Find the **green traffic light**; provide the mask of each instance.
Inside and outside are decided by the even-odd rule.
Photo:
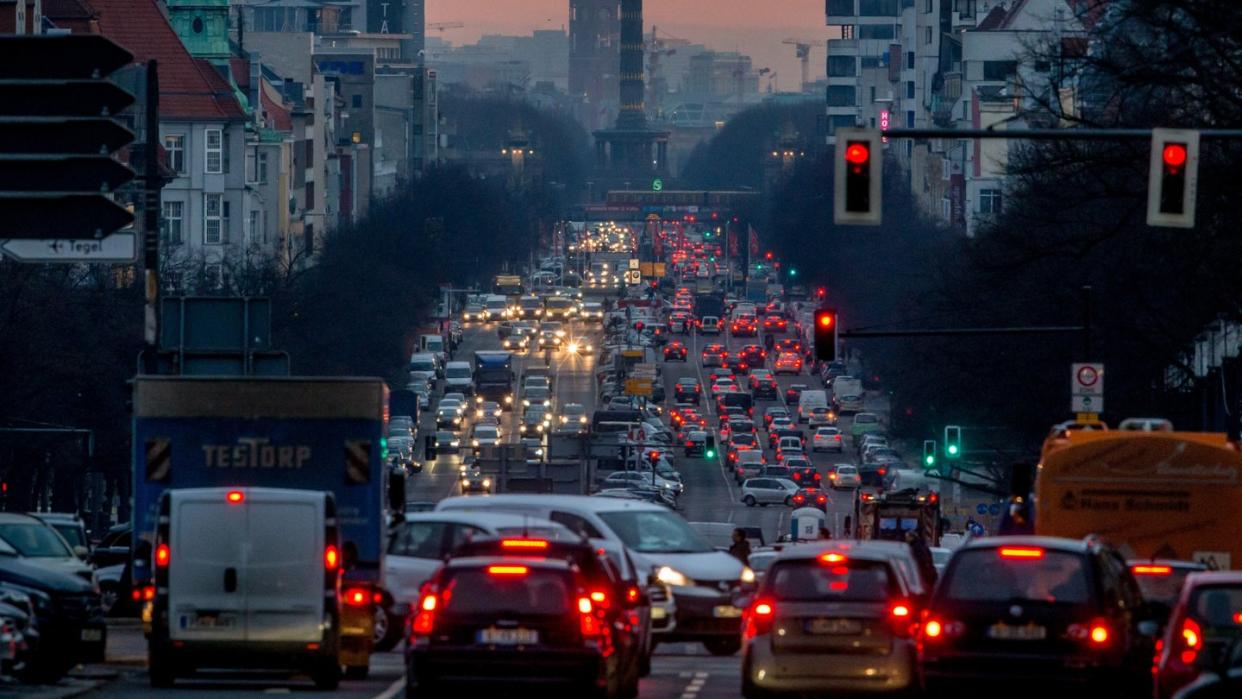
[[[706,453],[706,458],[714,458],[715,456],[715,451],[713,450],[707,450]]]
[[[958,446],[952,444],[948,446],[947,450],[950,455],[956,455],[958,452]]]
[[[935,456],[928,454],[930,455],[925,456],[925,463],[929,466],[934,465],[935,461]]]
[[[797,275],[797,270],[795,269],[790,269],[790,271],[789,272],[791,277]]]

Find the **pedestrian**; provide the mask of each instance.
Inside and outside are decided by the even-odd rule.
[[[846,514],[843,521],[843,533],[846,538],[848,538],[851,536],[852,524],[852,518],[850,514]]]
[[[749,566],[749,556],[751,552],[751,547],[744,530],[740,528],[734,528],[732,535],[732,543],[727,552],[736,558],[745,565]]]

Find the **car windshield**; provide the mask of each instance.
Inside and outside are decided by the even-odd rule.
[[[618,511],[599,513],[600,517],[628,547],[642,553],[701,553],[713,550],[701,536],[691,528],[679,514],[663,511]]]
[[[531,386],[526,389],[527,398],[534,400],[543,400],[549,397],[549,389],[543,387]]]
[[[51,526],[62,536],[71,547],[75,547],[79,546],[86,547],[87,543],[84,536],[83,530],[78,526],[74,524],[52,524]]]
[[[949,579],[944,582],[947,597],[952,600],[994,602],[1024,601],[1054,603],[1082,604],[1088,602],[1089,594],[1084,557],[1075,553],[1014,546],[1015,547],[984,548],[958,552],[958,559],[949,572]]]
[[[773,565],[767,576],[764,594],[771,595],[776,601],[803,602],[884,602],[893,597],[894,583],[888,566],[881,562],[853,560],[827,562],[817,558],[809,560],[795,560],[779,562]]]
[[[878,422],[878,417],[872,414],[860,413],[855,416],[854,424],[873,424]]]
[[[63,540],[51,527],[38,523],[18,523],[0,524],[0,537],[10,544],[21,556],[35,558],[68,557],[73,555]]]
[[[446,378],[470,378],[472,374],[470,367],[466,366],[464,367],[450,367],[446,369]]]
[[[481,427],[476,428],[475,437],[482,439],[495,439],[498,435],[497,429],[493,427],[479,426]]]
[[[453,570],[447,577],[440,597],[445,601],[445,614],[548,615],[563,615],[569,612],[571,585],[565,572],[554,570],[541,570],[519,565],[505,565]],[[505,573],[491,572],[493,568],[503,568]]]

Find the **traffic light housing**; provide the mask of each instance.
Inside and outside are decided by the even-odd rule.
[[[837,347],[839,318],[836,309],[822,308],[816,310],[814,316],[814,334],[815,356],[818,361],[825,362],[835,361],[837,354]]]
[[[1152,129],[1149,177],[1147,223],[1151,226],[1194,228],[1199,150],[1199,132],[1194,130],[1170,129]]]
[[[957,459],[961,457],[962,450],[961,431],[961,426],[951,425],[944,428],[944,437],[945,453],[948,458],[953,459]]]
[[[937,456],[936,453],[936,442],[933,440],[925,440],[923,443],[923,459],[922,463],[925,470],[933,469],[936,465]]]
[[[834,225],[880,225],[882,209],[881,203],[882,165],[881,135],[879,131],[862,129],[842,128],[835,131],[836,140],[834,178]]]

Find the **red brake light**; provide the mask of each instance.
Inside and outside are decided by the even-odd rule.
[[[819,557],[820,561],[826,563],[843,563],[847,561],[847,557],[843,554],[832,552],[823,554]]]
[[[1188,618],[1184,620],[1181,632],[1181,638],[1185,647],[1190,650],[1197,650],[1200,646],[1202,642],[1202,635],[1201,628],[1197,622],[1193,619]]]
[[[1100,622],[1096,622],[1091,627],[1089,633],[1089,638],[1092,644],[1097,645],[1103,645],[1107,644],[1110,638],[1110,633],[1108,627]]]
[[[635,586],[630,586],[626,591],[626,597],[627,601],[632,603],[637,602],[640,596],[640,590]]]
[[[506,539],[501,542],[502,549],[517,550],[547,550],[549,546],[549,542],[545,540],[523,539]]]
[[[1133,574],[1138,575],[1158,575],[1162,576],[1171,574],[1172,570],[1171,566],[1157,565],[1136,565],[1131,567]]]
[[[344,601],[348,606],[365,606],[370,596],[367,594],[367,590],[360,588],[352,588],[345,591],[343,595]]]
[[[490,575],[501,576],[519,576],[526,575],[529,571],[528,566],[514,565],[493,565],[488,567],[487,571]]]
[[[750,609],[746,617],[744,628],[744,637],[752,638],[759,634],[770,632],[773,624],[775,611],[773,603],[765,601],[757,601]]]
[[[339,565],[339,553],[336,546],[330,545],[325,548],[324,560],[325,568],[330,571],[336,570]]]
[[[229,491],[226,495],[226,500],[230,503],[236,504],[244,501],[244,492],[237,490]]]
[[[423,596],[411,621],[411,630],[413,634],[427,636],[433,631],[435,614],[438,604],[438,599],[434,594],[428,593]]]
[[[925,639],[939,639],[943,634],[943,626],[940,621],[933,619],[926,621],[922,628],[922,632]]]
[[[910,608],[904,604],[895,604],[891,610],[892,617],[905,618],[910,616]]]
[[[170,564],[171,553],[168,544],[164,543],[160,543],[156,548],[155,553],[155,565],[162,568],[166,567]]]
[[[999,554],[1002,558],[1013,559],[1024,559],[1031,560],[1042,559],[1045,554],[1044,549],[1032,547],[1000,547]]]

